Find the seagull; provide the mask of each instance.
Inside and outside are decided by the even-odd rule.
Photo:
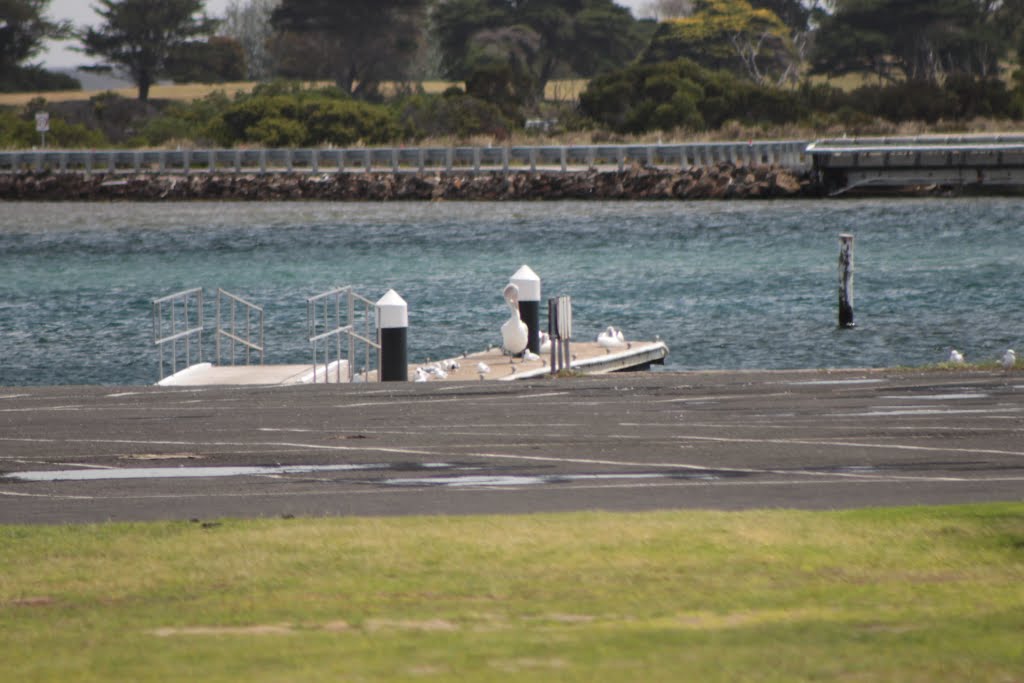
[[[430,380],[430,375],[427,371],[422,368],[417,368],[415,372],[414,378],[414,382],[426,382]]]
[[[540,359],[540,355],[533,353],[528,349],[523,352],[523,359],[526,361],[535,361]]]
[[[444,361],[442,365],[444,370],[451,372],[456,370],[461,367],[460,362],[454,359],[449,359],[451,360]]]
[[[1008,349],[1002,357],[1001,362],[1003,368],[1008,371],[1014,368],[1016,363],[1016,355],[1013,349]]]
[[[614,327],[610,326],[598,335],[597,342],[600,346],[606,349],[616,348],[625,345],[624,335],[621,330],[616,330]]]
[[[550,336],[547,332],[541,331],[539,334],[539,351],[542,353],[547,353],[551,351],[551,340]]]
[[[949,363],[956,364],[964,364],[964,355],[955,348],[951,350],[948,360]]]
[[[528,329],[525,323],[520,319],[518,306],[519,290],[517,285],[509,283],[503,291],[503,296],[511,311],[510,317],[501,327],[503,349],[512,356],[520,354],[528,347]]]
[[[448,376],[448,374],[440,365],[435,363],[424,368],[425,371],[434,377],[438,379],[446,379]]]
[[[484,362],[480,361],[477,365],[477,372],[481,380],[483,380],[485,375],[491,372],[490,366]]]

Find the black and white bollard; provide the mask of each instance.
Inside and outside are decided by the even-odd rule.
[[[853,261],[853,248],[854,236],[849,234],[840,234],[839,272],[839,284],[838,323],[840,328],[854,328],[853,294],[854,290],[853,279],[854,268]]]
[[[408,320],[408,305],[394,290],[389,290],[375,305],[380,348],[379,353],[379,373],[380,381],[408,381],[407,342]]]
[[[528,326],[528,342],[527,347],[532,353],[539,354],[540,349],[539,330],[539,310],[541,295],[541,282],[539,277],[528,265],[524,265],[511,277],[510,282],[518,287],[519,293],[519,312],[521,320]]]

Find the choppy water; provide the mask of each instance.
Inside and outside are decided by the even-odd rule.
[[[916,365],[944,360],[951,345],[964,350],[969,360],[997,357],[1008,346],[1024,347],[1021,287],[1024,277],[1024,202],[1016,198],[766,202],[365,203],[187,203],[174,204],[0,203],[0,385],[151,383],[157,379],[156,353],[151,344],[151,299],[196,286],[224,288],[266,306],[268,362],[306,362],[305,297],[338,285],[352,284],[372,300],[394,287],[409,303],[411,361],[435,359],[498,343],[506,311],[500,291],[517,267],[527,263],[543,278],[543,295],[572,294],[577,338],[592,338],[608,323],[623,327],[629,339],[664,338],[672,349],[667,368],[781,368]],[[856,330],[836,330],[838,233],[856,234]]]

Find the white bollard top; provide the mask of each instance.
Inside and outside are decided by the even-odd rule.
[[[377,314],[377,329],[408,328],[408,305],[396,291],[391,289],[375,303]]]
[[[511,277],[510,282],[519,288],[519,301],[540,301],[541,295],[541,281],[538,275],[527,265],[524,265]]]

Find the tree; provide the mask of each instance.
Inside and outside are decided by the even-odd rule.
[[[69,22],[58,22],[50,19],[44,14],[51,0],[0,0],[0,72],[16,67],[40,52],[44,39],[67,37],[71,28]]]
[[[271,20],[272,13],[281,4],[281,0],[250,0],[243,4],[242,0],[231,0],[227,7],[226,12],[219,29],[221,35],[232,38],[241,45],[245,58],[247,77],[252,80],[267,80],[274,74],[276,63],[270,48],[273,31]]]
[[[79,35],[85,54],[104,59],[101,63],[92,67],[97,70],[124,69],[138,87],[138,99],[144,101],[148,99],[150,87],[166,70],[168,61],[178,47],[190,39],[211,34],[217,23],[202,13],[204,6],[203,0],[97,0],[100,6],[93,8],[104,21],[98,28],[88,28]]]
[[[538,38],[537,48],[529,57],[528,64],[534,83],[534,100],[540,97],[547,82],[561,70],[587,77],[606,69],[620,66],[634,57],[641,48],[643,39],[635,21],[629,11],[609,0],[441,0],[432,14],[432,31],[441,52],[441,67],[444,75],[456,79],[470,79],[481,66],[473,47],[481,42],[481,37],[503,29],[514,29],[519,32],[530,31]],[[509,43],[508,59],[517,60],[514,43]]]
[[[662,24],[643,57],[643,62],[652,63],[685,58],[711,69],[726,69],[744,75],[757,84],[780,84],[796,81],[799,72],[800,60],[786,24],[770,9],[755,9],[748,0],[696,0],[694,14],[686,18],[670,20]]]
[[[1000,60],[1005,58],[1013,44],[1014,35],[1021,25],[1022,9],[1020,0],[944,0],[837,0],[834,12],[822,19],[813,56],[814,71],[834,75],[866,71],[874,74],[881,80],[896,81],[902,79],[939,84],[950,74],[966,74],[978,79],[987,79],[998,73]]]
[[[222,36],[215,36],[206,41],[190,41],[182,43],[175,48],[169,56],[166,65],[166,74],[177,83],[218,83],[242,80],[246,74],[244,53],[241,45],[234,39]]]
[[[654,0],[643,5],[639,11],[639,16],[652,18],[658,21],[662,21],[690,16],[694,9],[692,0]]]
[[[382,80],[402,80],[410,67],[411,58],[419,48],[425,23],[425,0],[348,0],[341,2],[330,0],[284,0],[271,16],[272,25],[278,33],[273,47],[283,75],[307,78],[329,77],[343,90],[357,97],[370,98],[377,96]]]
[[[52,89],[45,86],[54,85],[68,88],[81,87],[76,80],[44,70],[36,64],[23,64],[38,54],[42,48],[43,42],[46,38],[58,39],[67,37],[72,29],[68,22],[51,20],[45,13],[50,0],[0,0],[0,90],[19,90]]]

